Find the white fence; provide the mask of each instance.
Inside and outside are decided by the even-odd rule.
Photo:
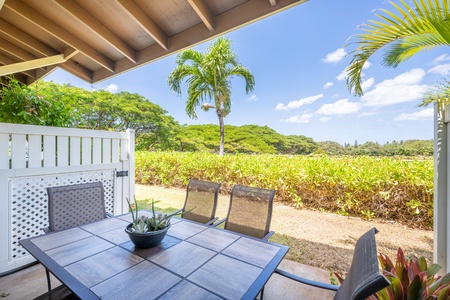
[[[36,236],[43,233],[42,228],[48,226],[47,187],[97,181],[102,181],[105,189],[105,202],[107,211],[117,215],[126,211],[126,198],[132,199],[134,192],[134,131],[116,132],[50,127],[0,123],[0,240],[0,274],[5,273],[35,261],[18,243],[20,239]]]

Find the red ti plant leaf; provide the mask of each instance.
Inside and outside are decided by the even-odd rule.
[[[421,288],[421,280],[419,275],[416,275],[411,282],[407,289],[407,299],[417,299],[416,295],[417,295],[421,294],[419,292]]]
[[[408,263],[405,258],[404,253],[400,247],[397,252],[397,260],[395,266],[395,270],[394,274],[396,274],[401,282],[402,286],[406,289],[409,285],[410,284],[410,280],[408,276]]]
[[[441,287],[437,291],[436,289],[435,295],[437,295],[437,300],[447,300],[450,295],[450,285],[449,285]]]
[[[391,282],[391,285],[386,288],[385,289],[387,293],[388,297],[387,299],[393,299],[391,300],[398,299],[406,299],[405,289],[404,288],[401,281],[396,274],[391,273],[387,271],[383,271],[383,275]],[[382,299],[386,299],[384,298],[379,298]]]
[[[409,259],[409,263],[407,267],[408,273],[408,275],[410,282],[413,281],[416,276],[421,272],[419,262],[416,256],[411,256]]]
[[[390,258],[385,255],[381,253],[380,253],[378,258],[382,269],[390,272],[394,267],[394,266]]]
[[[450,291],[449,289],[450,287],[450,273],[449,273],[441,277],[432,284],[429,287],[429,293],[433,295],[438,295],[440,298],[441,294],[441,293],[448,296]]]

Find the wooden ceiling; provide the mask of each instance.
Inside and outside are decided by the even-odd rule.
[[[26,84],[30,84],[59,67],[90,83],[98,82],[203,42],[301,3],[308,0],[0,0],[0,77],[13,75],[16,79]]]

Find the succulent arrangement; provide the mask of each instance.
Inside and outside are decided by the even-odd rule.
[[[422,256],[418,257],[413,254],[406,258],[402,249],[398,247],[396,264],[394,265],[389,257],[380,253],[378,257],[382,270],[383,274],[391,283],[391,285],[371,296],[367,299],[374,300],[404,300],[411,299],[426,300],[430,299],[445,300],[450,298],[450,272],[443,276],[436,275],[442,267],[437,264],[427,265],[426,259]],[[338,274],[334,274],[342,284],[343,277]]]
[[[132,217],[132,225],[130,229],[131,232],[140,233],[152,232],[160,230],[170,226],[170,221],[173,216],[183,214],[182,210],[179,210],[169,214],[157,213],[155,211],[154,205],[155,201],[152,198],[152,214],[150,217],[144,216],[138,216],[138,210],[137,201],[135,201],[135,208],[133,208],[128,198],[127,200]]]

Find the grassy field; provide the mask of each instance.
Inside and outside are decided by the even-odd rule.
[[[214,154],[202,153],[153,152],[136,152],[136,183],[173,187],[186,187],[189,179],[194,178],[222,183],[222,193],[229,193],[233,185],[238,184],[267,188],[276,190],[276,200],[300,208],[305,208],[335,213],[345,216],[353,216],[368,219],[378,219],[398,222],[416,228],[430,229],[432,225],[433,193],[433,158],[370,157],[366,156],[350,157],[262,155],[227,155],[220,157]]]

